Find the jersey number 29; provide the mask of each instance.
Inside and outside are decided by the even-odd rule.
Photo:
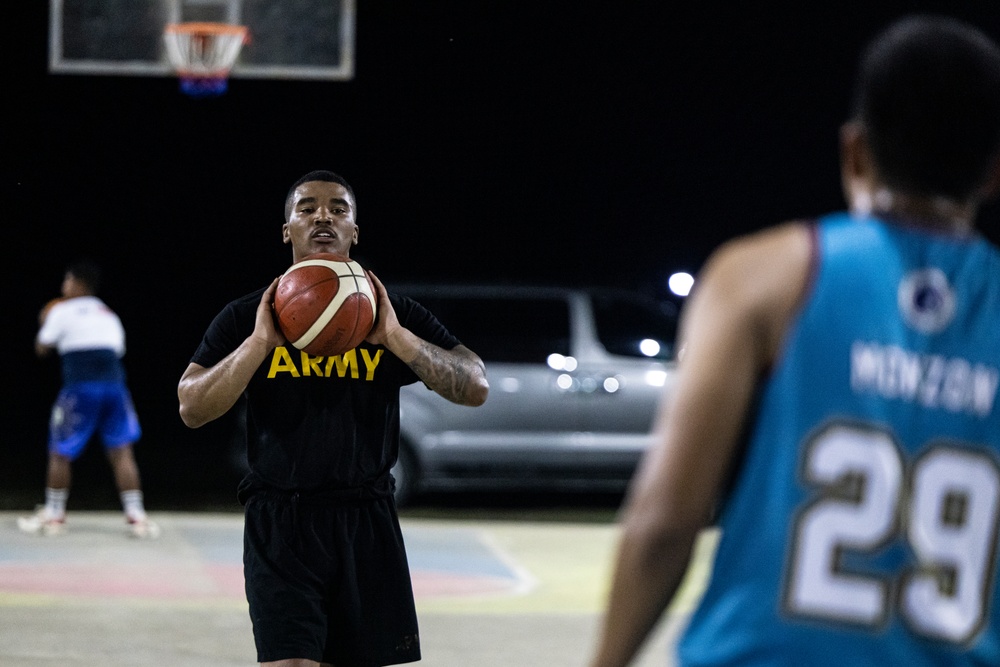
[[[894,606],[911,631],[923,637],[958,644],[968,643],[986,622],[997,556],[996,550],[1000,511],[1000,467],[988,453],[943,442],[933,443],[908,465],[891,435],[877,429],[835,423],[820,432],[805,447],[802,473],[806,481],[820,490],[797,515],[784,594],[784,609],[792,615],[873,628],[887,624]],[[896,573],[849,571],[842,564],[843,554],[873,555],[897,539],[905,539],[913,555],[913,564]]]

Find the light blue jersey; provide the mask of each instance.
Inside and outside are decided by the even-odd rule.
[[[682,665],[907,666],[1000,665],[1000,593],[997,585],[1000,490],[1000,253],[980,237],[958,238],[838,213],[818,221],[813,281],[770,377],[764,383],[744,455],[719,518],[722,536],[708,589],[678,648]]]

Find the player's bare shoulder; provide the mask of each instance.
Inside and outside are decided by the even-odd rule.
[[[789,222],[735,238],[723,244],[711,255],[703,273],[704,277],[715,282],[737,298],[754,302],[761,298],[769,300],[783,292],[795,292],[795,283],[802,287],[802,281],[807,279],[811,268],[813,252],[813,234],[811,226],[803,221]]]
[[[729,307],[743,311],[745,319],[754,326],[767,342],[768,353],[776,352],[789,323],[805,297],[809,286],[814,264],[814,234],[812,225],[803,221],[791,221],[733,239],[719,247],[709,260],[703,272],[705,284],[710,284],[716,298],[725,302]]]

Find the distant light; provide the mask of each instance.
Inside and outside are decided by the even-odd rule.
[[[562,370],[571,372],[577,369],[578,363],[574,357],[570,356],[566,356],[557,353],[553,353],[547,356],[547,365],[554,370]]]
[[[665,384],[667,375],[665,371],[653,370],[645,372],[645,380],[648,385],[656,387],[663,387]]]
[[[561,389],[567,390],[573,387],[574,382],[572,376],[566,374],[562,374],[557,377],[556,382],[557,386]]]
[[[500,389],[507,393],[517,393],[520,389],[520,380],[513,377],[505,377],[500,380]]]
[[[609,393],[614,393],[618,391],[620,387],[620,383],[618,379],[614,377],[609,377],[604,380],[603,385],[604,390]]]
[[[661,348],[660,343],[653,339],[645,338],[639,344],[640,353],[648,357],[654,357],[660,352]]]
[[[694,284],[694,278],[691,274],[684,272],[678,272],[671,275],[668,280],[668,287],[675,295],[683,297],[688,296]]]

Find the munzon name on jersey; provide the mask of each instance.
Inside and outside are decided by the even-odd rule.
[[[850,374],[851,388],[856,393],[875,394],[884,398],[913,402],[925,407],[985,417],[991,413],[1000,381],[1000,371],[995,367],[969,361],[963,358],[921,354],[898,346],[856,341],[851,346]]]
[[[345,377],[373,381],[375,370],[381,359],[384,350],[378,349],[372,354],[368,349],[362,348],[352,349],[340,355],[326,357],[310,355],[303,351],[279,346],[274,349],[266,378],[272,379],[283,373],[292,378],[307,377]]]

